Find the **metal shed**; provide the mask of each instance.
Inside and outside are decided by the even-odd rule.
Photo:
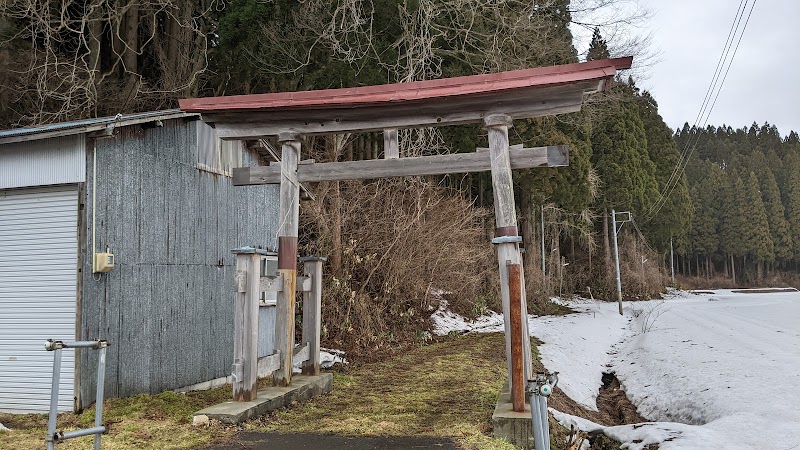
[[[108,354],[105,388],[108,396],[124,396],[175,389],[226,377],[232,362],[232,303],[234,258],[229,250],[246,245],[268,248],[276,247],[277,186],[257,186],[233,189],[230,168],[258,164],[260,156],[238,142],[224,142],[194,114],[170,110],[0,131],[0,411],[25,413],[47,411],[53,358],[41,345],[48,338],[67,340],[103,338],[113,343]],[[68,352],[64,356],[58,410],[79,409],[93,402],[95,354]],[[117,263],[109,273],[93,273],[93,255],[108,248]]]

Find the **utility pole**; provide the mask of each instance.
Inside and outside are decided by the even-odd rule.
[[[671,259],[670,263],[671,275],[672,284],[673,288],[675,286],[674,265],[674,259],[673,244],[673,240],[671,237],[670,244],[670,253]]]
[[[617,222],[615,209],[612,209],[612,217],[613,239],[615,256],[616,274],[617,293],[619,309],[619,314],[623,315],[620,267],[620,262],[618,244],[618,235]],[[621,215],[627,215],[627,218],[620,221],[620,229],[625,222],[630,221],[631,217],[631,213],[626,211],[627,212],[620,212]]]
[[[543,290],[546,285],[547,279],[545,271],[546,270],[545,255],[545,244],[544,221],[544,204],[541,207],[541,258],[543,281]]]

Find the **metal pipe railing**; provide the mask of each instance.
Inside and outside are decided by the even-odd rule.
[[[59,341],[50,339],[45,344],[45,351],[54,351],[54,359],[52,383],[51,389],[50,410],[46,440],[46,450],[54,450],[55,444],[63,440],[85,436],[94,435],[94,450],[101,450],[101,436],[108,430],[102,423],[106,350],[110,344],[106,340],[84,341]],[[56,431],[56,425],[58,409],[58,398],[62,355],[61,350],[71,348],[82,348],[99,350],[97,374],[96,406],[95,417],[95,426],[91,428],[64,432]]]
[[[530,397],[530,405],[532,420],[532,429],[534,437],[534,446],[535,450],[550,450],[550,442],[547,399],[552,393],[558,382],[557,372],[550,374],[539,372],[534,380],[529,380],[527,391]]]

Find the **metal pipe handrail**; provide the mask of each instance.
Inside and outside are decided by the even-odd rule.
[[[106,340],[82,341],[63,341],[48,339],[44,346],[45,350],[54,352],[54,359],[50,406],[50,412],[48,422],[48,431],[45,439],[47,450],[55,450],[55,444],[63,440],[85,436],[94,435],[94,450],[101,450],[101,436],[108,430],[102,423],[106,353],[107,348],[110,344]],[[62,354],[61,349],[77,349],[79,348],[99,350],[97,374],[95,427],[64,432],[56,430],[59,388]]]

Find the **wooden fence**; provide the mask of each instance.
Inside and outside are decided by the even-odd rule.
[[[292,319],[277,317],[276,312],[281,301],[295,301],[295,295],[276,295],[285,285],[282,274],[273,269],[277,260],[277,253],[248,247],[235,250],[236,258],[234,321],[234,360],[232,369],[233,401],[250,401],[257,398],[257,377],[266,377],[281,369],[291,374],[292,368],[281,367],[287,359],[281,357],[289,351],[292,355],[292,365],[302,364],[302,374],[318,375],[320,368],[320,346],[322,271],[323,257],[306,257],[298,259],[304,266],[304,276],[296,276],[296,291],[303,294],[302,331],[300,343],[296,345],[294,339],[287,339],[278,321]]]

